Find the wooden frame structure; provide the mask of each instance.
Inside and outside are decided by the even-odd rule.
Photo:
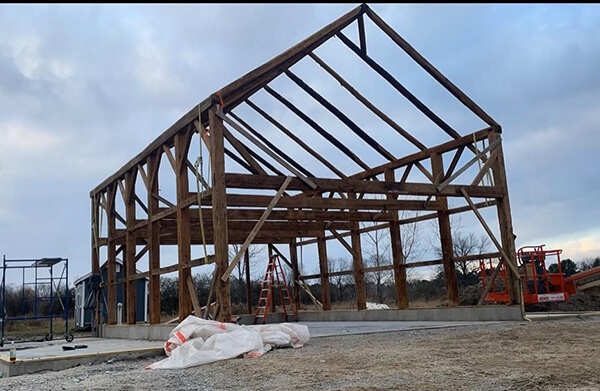
[[[346,274],[354,277],[358,310],[366,309],[365,272],[393,270],[398,308],[408,308],[407,268],[443,265],[449,306],[457,306],[459,301],[454,262],[497,256],[516,272],[515,248],[501,140],[501,126],[444,76],[366,5],[361,5],[273,59],[213,94],[193,108],[135,157],[91,191],[92,215],[92,272],[99,273],[101,248],[106,247],[108,262],[108,324],[116,324],[116,284],[124,282],[126,286],[126,322],[135,323],[135,279],[150,278],[149,320],[152,325],[160,322],[160,275],[177,271],[179,278],[179,318],[183,319],[199,307],[190,280],[191,268],[210,262],[217,264],[214,284],[220,319],[230,319],[229,273],[244,254],[241,250],[230,265],[228,258],[228,244],[240,243],[284,244],[290,248],[290,258],[282,258],[292,270],[295,302],[299,303],[301,288],[308,279],[320,279],[322,310],[330,310],[329,276]],[[362,95],[313,51],[330,39],[338,39],[362,61],[450,137],[449,141],[432,147],[426,146]],[[441,119],[368,54],[365,27],[367,18],[458,100],[488,126],[463,136]],[[290,68],[305,57],[313,60],[370,111],[417,148],[418,152],[399,158],[393,155],[335,106],[294,73]],[[288,78],[388,162],[376,166],[368,165],[343,143],[269,85],[278,76]],[[346,174],[250,99],[259,90],[265,91],[360,167],[358,172]],[[316,177],[232,111],[243,103],[273,125],[332,172],[333,178]],[[473,210],[497,248],[497,253],[458,258],[453,255],[450,215]],[[438,220],[442,253],[442,259],[405,263],[402,250],[401,225],[431,219]],[[360,233],[380,229],[390,231],[393,264],[376,268],[365,268],[362,257]],[[192,137],[199,137],[210,154],[211,173],[209,190],[199,195],[189,187],[190,172],[197,173],[188,156]],[[327,264],[327,244],[329,240],[339,241],[352,257],[352,270],[330,273]],[[317,243],[320,274],[301,276],[298,268],[298,247]],[[161,164],[170,165],[175,178],[176,200],[168,200],[159,194],[158,171]],[[497,239],[479,212],[479,208],[496,206],[501,238]],[[206,241],[214,251],[213,255],[198,259],[191,259],[191,246],[201,244],[200,214]],[[177,264],[161,268],[160,246],[177,245]],[[116,255],[123,252],[126,278],[116,282]],[[460,183],[461,175],[476,163],[480,166],[479,172],[470,183]],[[521,303],[518,279],[511,278],[510,285],[512,303]],[[358,26],[359,45],[352,42],[342,31],[352,25]],[[247,173],[225,172],[225,158],[238,163]],[[136,262],[147,254],[149,271],[136,274]],[[419,170],[427,180],[419,183],[407,181],[410,171]],[[449,209],[447,198],[461,198],[468,202],[465,206]],[[430,211],[408,219],[399,219],[398,211]],[[135,189],[139,177],[147,193],[143,200]],[[108,232],[102,236],[99,221],[105,217]],[[279,190],[275,197],[256,193],[265,190]],[[116,203],[123,201],[125,217],[117,211]],[[361,221],[378,222],[369,228],[359,227]],[[484,175],[493,176],[493,183],[481,184]],[[459,167],[461,156],[472,156],[467,163]],[[480,151],[476,144],[485,140],[489,144]],[[452,162],[444,168],[444,156]],[[117,229],[117,220],[125,226]],[[278,165],[268,163],[267,156]],[[135,212],[141,208],[146,216]]]

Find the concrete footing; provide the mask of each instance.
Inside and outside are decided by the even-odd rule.
[[[392,321],[435,321],[454,322],[507,321],[522,321],[521,309],[517,306],[491,306],[487,307],[428,308],[424,309],[389,309],[357,311],[353,310],[333,311],[298,311],[298,322],[329,322]],[[157,325],[140,324],[136,325],[105,325],[103,329],[103,336],[107,338],[115,338],[164,341],[168,339],[170,331],[174,328],[174,325]],[[288,316],[287,321],[281,313],[274,313],[267,316],[268,323],[278,323],[288,321],[294,321],[293,317]],[[241,315],[237,322],[241,324],[254,324],[254,315]]]
[[[44,371],[56,371],[93,363],[105,361],[111,359],[131,359],[141,357],[149,357],[165,354],[161,343],[153,343],[146,341],[118,341],[94,338],[79,339],[76,343],[68,344],[63,342],[52,344],[48,343],[33,347],[21,348],[17,343],[17,361],[10,362],[8,352],[0,353],[0,371],[3,377],[10,377]],[[88,348],[68,351],[62,351],[62,345],[76,345],[83,344]]]

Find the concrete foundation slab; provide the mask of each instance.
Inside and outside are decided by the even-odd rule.
[[[61,370],[81,365],[114,359],[120,359],[155,356],[163,353],[163,344],[156,342],[136,340],[125,341],[121,339],[89,338],[81,338],[69,343],[63,341],[51,343],[42,343],[36,346],[28,345],[21,347],[17,343],[17,361],[10,362],[8,351],[3,351],[0,355],[0,371],[4,377],[8,377],[50,370],[54,371]],[[87,345],[88,348],[65,351],[61,349],[63,345],[73,346],[78,345]]]
[[[403,329],[409,327],[434,327],[447,323],[451,323],[455,326],[469,324],[475,322],[518,321],[522,320],[520,307],[515,306],[496,306],[492,307],[470,307],[448,308],[418,309],[392,309],[353,311],[299,311],[298,316],[298,322],[313,324],[315,329],[322,329],[316,323],[323,322],[335,323],[352,322],[358,322],[357,328],[369,328],[374,332],[378,329],[382,331],[394,331],[386,329],[394,322],[396,329]],[[109,338],[138,339],[160,341],[166,341],[175,325],[157,325],[140,324],[136,325],[104,325],[103,330],[103,336]],[[293,317],[284,318],[283,314],[275,313],[268,316],[268,323],[279,323],[287,321],[294,321]],[[238,324],[254,324],[254,315],[241,315],[238,320]],[[446,325],[445,328],[453,325]]]
[[[499,322],[451,322],[429,321],[418,322],[404,321],[384,321],[370,322],[301,322],[309,327],[311,338],[351,335],[369,334],[386,332],[409,331],[413,330],[434,329],[456,327],[461,327],[475,325],[490,324],[501,323]]]
[[[307,322],[358,321],[462,321],[470,322],[475,321],[515,321],[522,320],[521,309],[517,306],[491,306],[485,307],[429,308],[403,309],[386,309],[355,311],[344,310],[340,311],[298,311],[298,321]],[[285,321],[282,313],[269,314],[266,321],[277,323]],[[252,324],[254,320],[254,315],[242,315],[237,323],[244,324]],[[293,320],[291,316],[287,320]]]

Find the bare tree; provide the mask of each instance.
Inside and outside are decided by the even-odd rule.
[[[345,299],[345,294],[348,287],[349,287],[351,278],[350,275],[335,275],[330,277],[330,282],[334,285],[335,291],[338,295],[337,300],[341,301]],[[328,269],[329,273],[340,272],[350,270],[350,261],[346,258],[328,258]]]
[[[478,236],[472,232],[468,233],[463,232],[461,216],[451,216],[450,221],[452,236],[453,257],[465,257],[471,255],[483,254],[490,250],[490,240],[488,236],[482,234]],[[476,261],[462,261],[456,263],[459,280],[462,280],[467,283],[470,276],[475,276],[477,268]],[[437,223],[434,219],[431,224],[434,234],[434,240],[433,247],[436,254],[441,258],[443,253],[440,244],[440,235]]]
[[[401,242],[403,258],[406,263],[414,262],[421,260],[426,251],[423,240],[422,230],[422,226],[415,222],[400,225]],[[410,212],[404,210],[399,212],[399,219],[402,220],[418,216],[418,213]],[[407,277],[411,274],[414,269],[410,268],[407,268]]]
[[[239,282],[238,287],[239,291],[238,294],[240,298],[245,297],[245,285],[249,282],[245,280],[246,264],[243,256],[242,260],[237,264],[235,268],[237,276]],[[252,245],[248,247],[249,258],[249,262],[250,270],[254,269],[257,265],[261,263],[260,260],[264,252],[264,248],[265,247],[261,246]],[[229,260],[231,261],[237,254],[241,249],[242,245],[238,244],[234,244],[229,246]],[[245,281],[244,286],[240,281]]]
[[[390,250],[389,231],[385,229],[366,232],[366,236],[368,245],[365,247],[364,251],[367,255],[366,262],[369,267],[378,267],[391,264]],[[385,299],[383,285],[389,277],[390,272],[377,270],[373,274],[375,279],[376,295],[378,302],[383,303]]]

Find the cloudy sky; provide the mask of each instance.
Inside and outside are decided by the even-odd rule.
[[[71,279],[90,271],[90,190],[115,171],[203,98],[281,52],[356,6],[354,5],[144,5],[76,6],[0,5],[0,252],[10,258],[60,256],[71,259]],[[591,5],[373,5],[373,9],[504,127],[503,140],[517,245],[545,243],[565,250],[565,256],[578,260],[600,254],[600,71],[600,6]],[[368,53],[463,135],[485,127],[409,59],[384,34],[367,22]],[[412,108],[335,38],[316,52],[362,92],[430,147],[449,138]],[[360,114],[363,109],[308,58],[294,67],[293,71],[342,108],[398,157],[416,150],[379,121]],[[362,145],[284,75],[271,84],[308,112],[372,164],[383,163],[382,158]],[[300,128],[301,122],[262,92],[253,99],[288,125]],[[350,174],[361,169],[336,152],[325,149],[329,158]],[[288,142],[263,123],[265,134],[285,146]],[[319,175],[331,175],[312,161],[305,164]],[[318,150],[328,147],[312,133],[310,139]],[[468,231],[478,229],[470,219],[462,223]],[[355,26],[344,32],[356,42]],[[236,112],[250,117],[248,109],[241,106]],[[291,154],[301,160],[299,151]]]

